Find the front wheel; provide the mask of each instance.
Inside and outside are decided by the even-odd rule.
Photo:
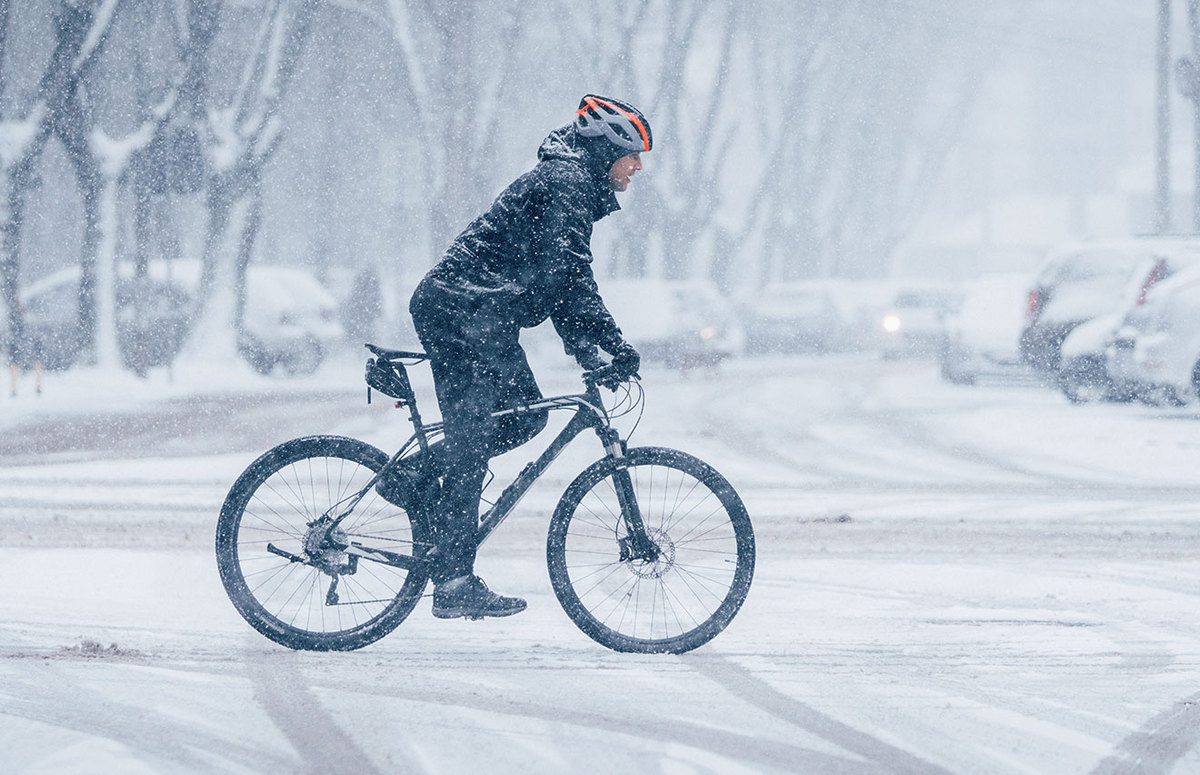
[[[608,457],[590,466],[568,487],[552,518],[547,544],[547,558],[551,584],[566,613],[587,636],[616,651],[648,653],[683,653],[708,642],[726,627],[743,603],[753,578],[755,543],[751,523],[743,503],[728,481],[705,462],[679,451],[660,448],[629,449],[623,466]],[[658,547],[658,559],[647,561],[630,557],[628,533],[617,494],[622,476],[628,475],[648,537]]]
[[[428,578],[421,565],[406,567],[358,557],[343,550],[354,543],[409,557],[421,554],[426,544],[422,522],[380,497],[372,487],[356,504],[354,500],[389,459],[384,452],[364,442],[338,436],[312,436],[285,442],[261,456],[234,483],[221,509],[216,536],[216,554],[221,580],[237,611],[261,634],[289,648],[321,651],[358,649],[392,631],[413,611]],[[352,511],[334,524],[351,506]]]

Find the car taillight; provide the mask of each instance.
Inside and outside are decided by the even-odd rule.
[[[1031,321],[1035,319],[1040,313],[1045,300],[1045,295],[1041,288],[1034,288],[1029,291],[1027,299],[1027,319]]]
[[[1142,306],[1145,302],[1146,296],[1151,287],[1166,275],[1166,263],[1165,259],[1159,259],[1153,268],[1147,276],[1140,291],[1136,304]]]

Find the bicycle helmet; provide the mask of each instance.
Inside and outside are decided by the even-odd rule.
[[[631,105],[619,100],[590,94],[583,97],[576,112],[575,126],[582,137],[604,137],[618,147],[630,153],[651,151],[653,143],[649,122],[643,114]]]

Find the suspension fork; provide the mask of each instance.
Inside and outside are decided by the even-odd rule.
[[[612,476],[627,535],[618,539],[621,561],[640,560],[650,562],[657,560],[661,553],[657,544],[650,538],[640,511],[628,466],[625,443],[621,440],[617,431],[610,427],[596,429],[597,434],[604,445],[608,458],[613,462],[615,469]]]

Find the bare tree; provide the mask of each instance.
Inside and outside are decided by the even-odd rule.
[[[980,3],[919,0],[904,3],[855,0],[800,3],[770,0],[723,3],[706,0],[647,0],[599,7],[559,4],[561,25],[581,50],[610,52],[608,82],[634,102],[645,105],[659,134],[647,185],[630,195],[648,215],[638,219],[616,246],[623,274],[659,273],[668,278],[707,275],[728,286],[731,263],[760,270],[739,273],[741,278],[877,274],[923,204],[923,194],[950,147],[988,55],[987,36],[976,34],[1011,12]],[[656,255],[660,266],[646,265]]]
[[[133,159],[148,148],[176,111],[184,76],[189,69],[186,58],[176,65],[174,75],[156,89],[161,94],[153,104],[142,105],[134,124],[119,135],[107,129],[97,120],[84,96],[85,90],[77,90],[69,102],[65,120],[57,125],[56,131],[73,163],[83,196],[85,229],[80,264],[79,303],[81,336],[93,362],[110,367],[120,365],[116,326],[117,242],[122,219],[118,210],[118,201]]]
[[[204,82],[210,71],[208,57],[217,22],[217,9],[213,0],[195,0],[189,15],[193,45],[198,48],[197,57],[185,80],[188,108],[206,145],[207,166],[205,198],[207,212],[196,313],[197,320],[191,339],[191,351],[196,357],[229,360],[236,355],[238,337],[243,327],[246,273],[262,218],[262,173],[284,134],[279,109],[303,51],[319,0],[277,0],[265,4],[237,85],[228,104],[214,106],[212,91]]]
[[[10,360],[15,362],[19,356],[17,349],[24,341],[24,329],[19,298],[20,251],[26,194],[33,183],[37,162],[50,137],[57,134],[68,147],[86,148],[86,140],[75,131],[72,123],[78,120],[81,104],[78,95],[81,82],[102,47],[119,0],[92,0],[78,3],[62,2],[56,16],[56,45],[40,82],[35,104],[22,119],[6,119],[0,126],[0,175],[7,189],[0,212],[0,292],[8,311],[10,335]],[[95,223],[89,223],[85,235],[84,254],[96,240]],[[91,310],[90,300],[80,296],[80,317]],[[97,192],[89,180],[84,189],[85,200]],[[2,10],[7,29],[8,8],[6,4]]]
[[[467,222],[491,193],[481,184],[490,178],[503,122],[511,120],[504,103],[520,53],[526,4],[515,0],[498,3],[469,0],[446,3],[430,1],[418,4],[388,0],[388,22],[399,49],[398,63],[406,87],[405,102],[411,107],[412,121],[403,128],[426,173],[422,184],[429,189],[430,248],[440,250]]]
[[[5,44],[7,40],[10,16],[9,5],[9,0],[0,0],[0,105],[4,105],[5,77],[5,65],[3,53],[6,49]]]

